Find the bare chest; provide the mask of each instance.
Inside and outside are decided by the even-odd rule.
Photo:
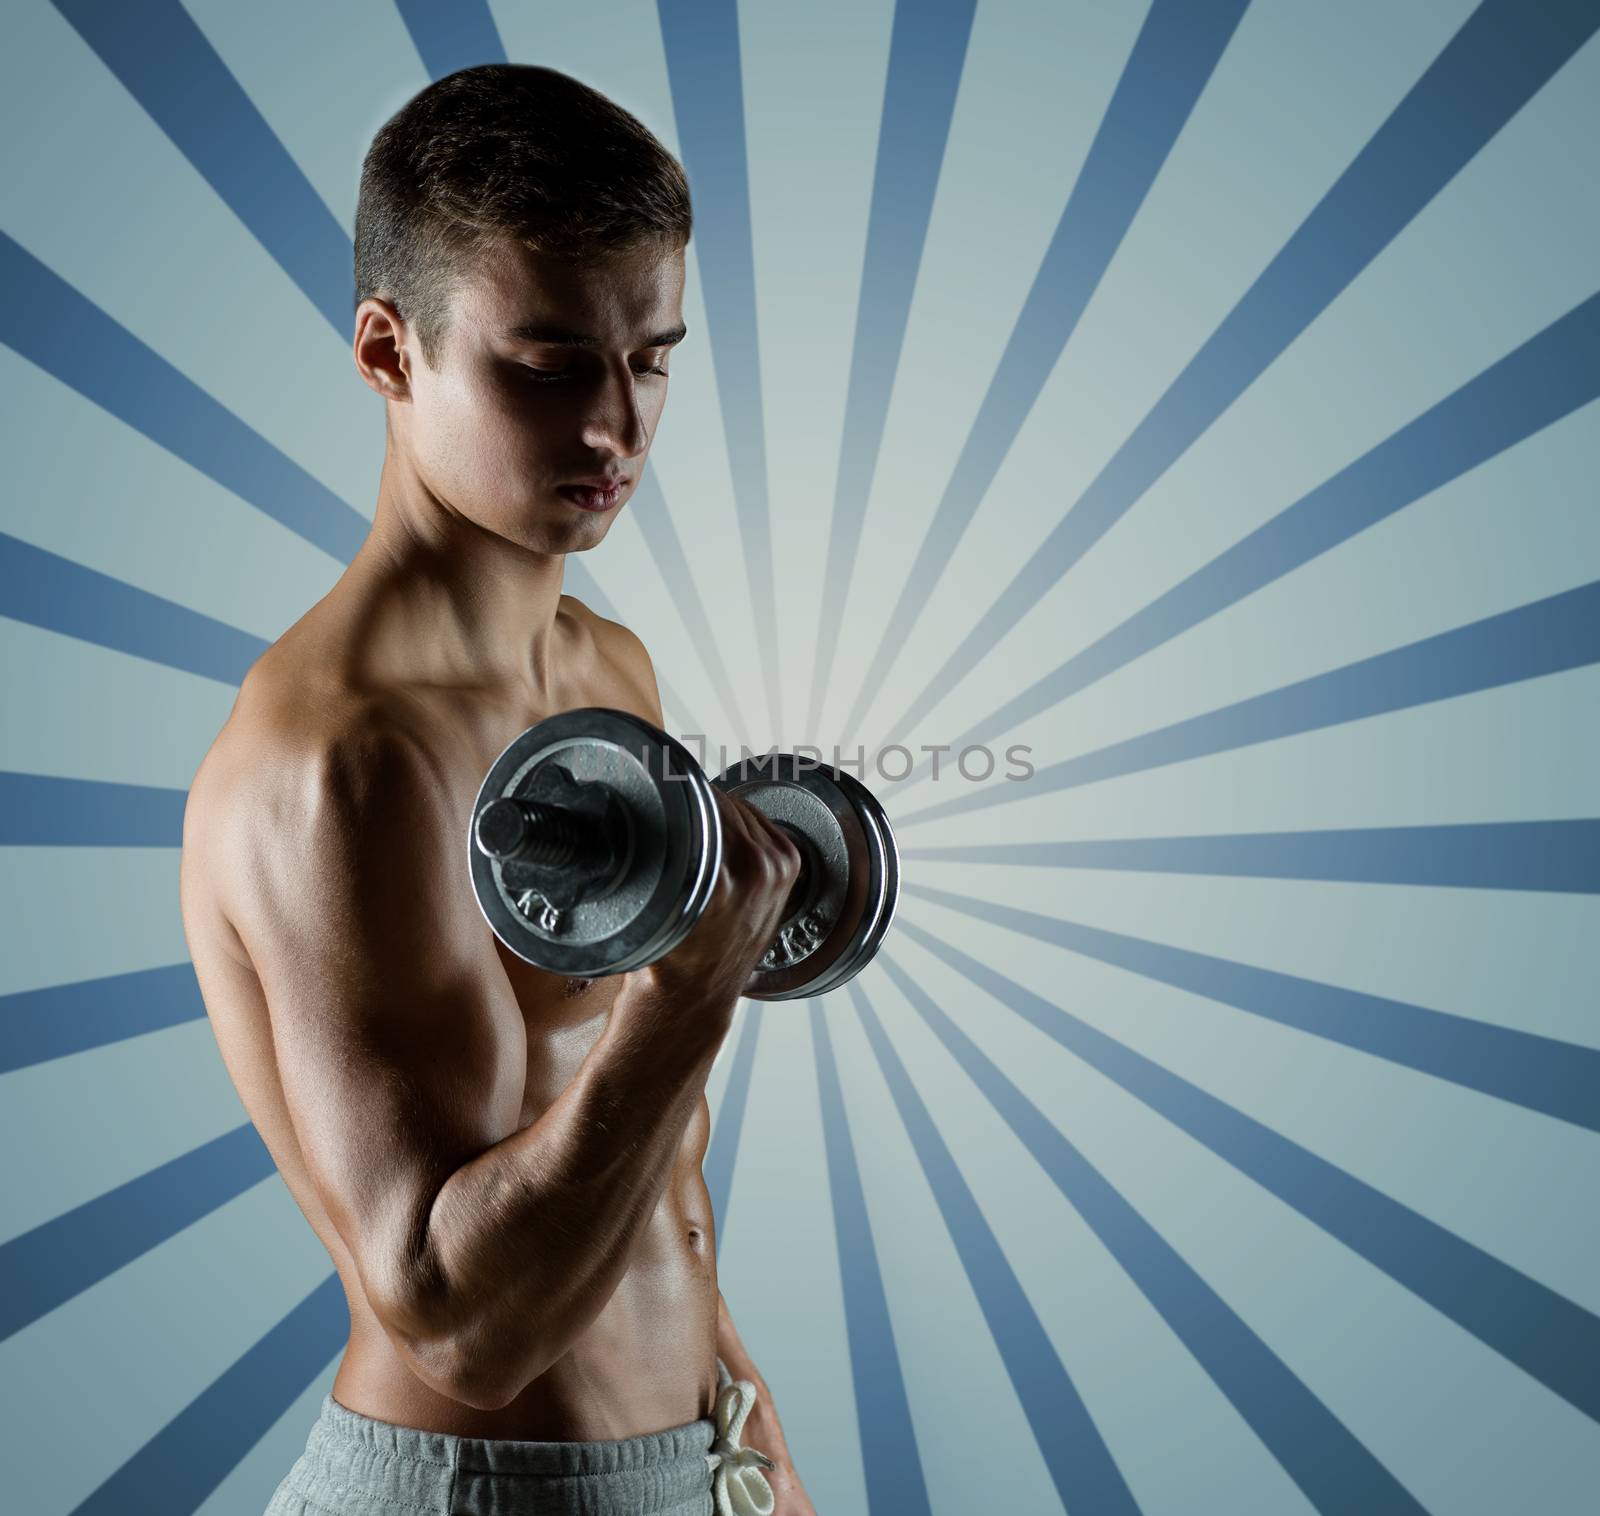
[[[526,1033],[527,1071],[521,1126],[535,1120],[564,1090],[603,1031],[621,987],[621,978],[573,979],[547,973],[524,961],[495,936],[473,902],[474,924],[491,950],[521,1009]],[[459,889],[463,900],[473,901],[467,844],[473,808],[485,775],[505,746],[527,727],[549,715],[551,710],[523,704],[463,706],[459,704],[433,712],[441,771],[446,778],[461,844]],[[605,705],[645,714],[638,692],[618,680],[597,677],[587,682],[580,698],[564,698],[558,706]]]

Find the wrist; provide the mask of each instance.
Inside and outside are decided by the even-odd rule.
[[[665,987],[648,968],[627,973],[596,1046],[605,1062],[645,1071],[672,1084],[693,1085],[698,1093],[709,1074],[731,1024],[731,1016],[720,1016],[716,1007],[697,1004]]]
[[[714,1053],[731,1027],[738,998],[706,990],[703,986],[689,983],[663,959],[626,974],[617,1003],[620,1008],[626,1003],[626,1014],[643,1019],[656,1018],[670,1023],[687,1042],[710,1043]]]

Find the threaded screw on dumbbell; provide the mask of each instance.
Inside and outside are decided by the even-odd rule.
[[[598,862],[610,857],[612,850],[603,828],[597,827],[592,819],[565,808],[510,795],[494,800],[477,815],[475,834],[480,851],[503,864],[513,860],[539,866],[562,868],[581,862]]]

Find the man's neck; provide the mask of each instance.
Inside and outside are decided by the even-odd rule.
[[[524,687],[536,696],[549,689],[566,555],[534,552],[499,537],[447,506],[415,479],[402,482],[386,464],[372,529],[346,573],[362,604],[366,648],[382,666],[414,670],[411,680]]]

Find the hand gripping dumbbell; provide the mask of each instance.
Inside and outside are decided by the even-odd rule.
[[[874,957],[897,907],[899,860],[886,814],[869,790],[851,775],[794,754],[766,754],[744,759],[711,780],[684,745],[639,717],[619,710],[585,707],[535,723],[513,740],[491,765],[474,804],[468,843],[474,892],[491,929],[520,958],[552,973],[589,978],[629,972],[657,960],[683,940],[706,907],[720,868],[723,836],[713,785],[757,809],[791,836],[803,860],[775,939],[757,965],[743,994],[771,1000],[820,995],[845,983]]]

